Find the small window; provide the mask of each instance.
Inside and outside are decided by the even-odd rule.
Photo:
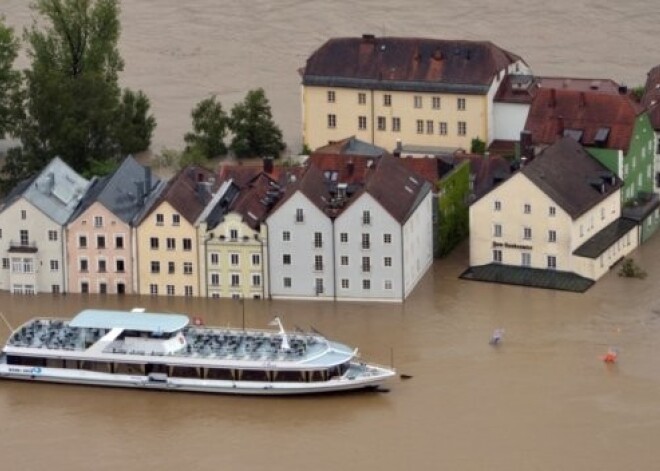
[[[523,252],[521,255],[521,265],[527,267],[531,266],[531,254],[527,252]]]
[[[343,266],[348,266],[349,264],[349,257],[344,255],[340,257],[340,264]]]
[[[186,251],[191,251],[192,249],[192,239],[188,238],[184,238],[183,241],[183,250]]]
[[[260,287],[261,285],[261,276],[258,274],[252,274],[252,286],[255,287]]]
[[[219,263],[219,254],[217,253],[211,253],[210,256],[210,260],[212,265],[218,265]]]
[[[362,224],[367,225],[371,224],[370,210],[364,210],[362,216]]]
[[[175,274],[175,262],[171,261],[169,261],[168,264],[168,274]]]
[[[164,215],[159,213],[160,214],[156,214],[156,224],[157,226],[161,226],[164,225]]]
[[[525,227],[523,230],[523,238],[526,240],[531,240],[532,238],[532,229],[529,227]]]
[[[384,244],[391,244],[392,240],[392,235],[388,233],[384,234],[383,235],[383,240]]]
[[[230,254],[230,262],[232,266],[238,266],[239,264],[239,254],[237,253],[234,253]]]
[[[160,262],[158,261],[151,261],[151,272],[152,274],[156,274],[160,273]]]
[[[341,279],[341,285],[342,289],[349,289],[349,280],[347,279]]]
[[[336,128],[337,122],[336,115],[334,114],[328,114],[327,117],[327,122],[328,128]]]
[[[211,285],[214,286],[219,286],[220,284],[220,275],[216,273],[212,273],[214,274],[211,274]]]
[[[494,210],[497,211],[501,211],[501,202],[499,201],[495,201],[494,204]]]
[[[152,295],[158,295],[158,285],[156,284],[150,284],[149,286],[151,296]]]
[[[185,275],[192,275],[193,273],[193,266],[192,262],[184,262],[183,267],[183,271]]]
[[[358,129],[361,130],[366,130],[367,128],[367,117],[365,116],[359,116],[358,119]]]
[[[98,262],[98,268],[97,268],[99,273],[106,273],[107,269],[106,259],[99,259]]]
[[[550,206],[549,209],[549,216],[554,217],[556,214],[556,207],[554,206]]]
[[[172,222],[173,226],[179,226],[180,224],[180,215],[178,214],[173,214],[172,217]]]
[[[323,246],[322,233],[320,232],[315,232],[314,235],[314,247],[317,248],[322,248]]]
[[[51,272],[55,272],[59,271],[59,261],[57,260],[50,260],[50,270]]]
[[[10,262],[9,258],[5,258],[7,257],[3,258],[2,259],[2,268],[5,269],[9,269],[10,263]]]
[[[118,236],[115,236],[115,248],[118,249],[123,249],[124,247],[124,237],[120,235],[116,235]]]
[[[82,273],[88,272],[89,268],[88,267],[88,260],[83,258],[79,260],[79,268],[80,272],[84,272]]]
[[[175,286],[170,284],[166,285],[166,291],[168,296],[174,296],[175,294]]]
[[[283,231],[282,236],[283,241],[287,242],[291,240],[291,235],[290,231]]]
[[[385,280],[384,283],[384,289],[387,290],[391,290],[392,288],[392,281],[390,280]]]
[[[230,238],[232,241],[236,241],[238,238],[239,237],[238,230],[234,229],[231,229],[230,232]]]
[[[448,129],[447,123],[445,122],[439,122],[439,134],[442,135],[447,135]]]
[[[303,209],[301,208],[297,208],[296,211],[295,221],[299,223],[304,222],[304,216]]]
[[[370,273],[370,257],[362,257],[362,272],[368,273],[369,271]]]
[[[370,249],[370,234],[368,233],[363,233],[362,236],[361,243],[361,247],[363,250],[367,250]]]
[[[370,290],[371,286],[370,280],[368,279],[364,279],[363,278],[362,283],[363,290]]]
[[[314,267],[315,271],[322,271],[323,269],[323,257],[320,255],[316,255],[314,259]]]
[[[457,109],[461,111],[465,110],[466,108],[466,102],[465,98],[458,98],[457,101]]]
[[[166,241],[167,250],[176,250],[176,242],[174,238],[167,238]]]
[[[94,226],[95,228],[99,228],[103,227],[103,217],[101,216],[94,216]]]
[[[549,269],[556,269],[557,265],[556,260],[556,256],[552,256],[550,255],[548,256],[547,257],[547,265]]]
[[[377,119],[377,129],[380,131],[386,131],[386,118],[382,116],[379,116]]]
[[[291,288],[292,284],[291,282],[291,278],[289,277],[284,277],[283,280],[283,286],[286,288]]]
[[[343,232],[341,233],[340,234],[340,242],[343,243],[348,243],[348,234],[349,233]]]
[[[104,249],[106,246],[105,240],[105,236],[101,235],[98,235],[97,238],[97,248],[100,249]]]
[[[364,93],[360,92],[359,94],[358,92],[358,104],[363,105],[367,104],[366,103],[366,93]]]
[[[48,237],[49,241],[57,241],[58,239],[58,235],[57,231],[53,230],[49,230],[48,233]]]
[[[330,103],[334,103],[336,98],[336,96],[335,91],[328,91],[327,94],[327,101]]]
[[[555,230],[549,230],[548,233],[548,241],[554,243],[555,243],[557,239],[557,235]]]
[[[260,261],[261,259],[260,254],[252,254],[252,265],[254,266],[258,266],[260,265]]]
[[[426,123],[426,133],[429,134],[433,134],[434,132],[434,121],[430,120],[427,120]]]
[[[389,94],[385,94],[383,97],[383,106],[388,107],[392,106],[392,96]],[[658,146],[660,150],[660,140]]]
[[[392,120],[392,131],[395,132],[400,132],[401,128],[401,121],[399,117],[393,117]]]
[[[87,237],[83,235],[82,235],[78,237],[78,247],[82,249],[87,248]]]
[[[494,227],[494,237],[502,237],[502,228],[501,224],[495,224]]]
[[[153,250],[157,250],[159,247],[159,239],[156,237],[151,237],[150,240],[150,248]]]
[[[391,267],[392,265],[392,258],[390,257],[384,257],[384,266],[387,267]]]
[[[459,121],[458,124],[458,135],[461,136],[465,136],[467,133],[467,127],[466,122],[462,121]]]
[[[235,273],[233,275],[232,273],[230,279],[231,285],[232,287],[236,287],[240,286],[240,275]]]
[[[422,108],[422,96],[416,95],[414,97],[414,107],[417,108]]]
[[[124,273],[125,269],[125,264],[123,259],[117,259],[116,262],[116,272],[119,273]]]
[[[525,214],[531,214],[531,205],[526,203],[523,208]]]
[[[422,120],[417,120],[416,122],[416,126],[417,134],[423,134],[424,132],[424,121]]]
[[[316,294],[321,294],[324,292],[323,279],[321,278],[316,278],[315,281],[315,288]]]
[[[27,216],[27,211],[25,210],[21,210],[21,218],[22,220],[26,220]]]
[[[498,249],[494,249],[496,250],[493,250],[493,262],[498,263],[502,263],[502,251]]]
[[[437,96],[433,96],[435,97],[432,97],[432,108],[437,110],[441,108],[441,97]]]
[[[189,285],[185,285],[187,286],[184,286],[184,295],[187,297],[192,297],[193,295],[193,287]]]
[[[286,265],[291,265],[291,255],[289,254],[283,254],[283,264]]]

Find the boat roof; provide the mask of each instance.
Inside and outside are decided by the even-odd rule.
[[[69,322],[70,327],[111,329],[118,328],[146,332],[172,333],[182,329],[188,324],[189,320],[187,316],[179,314],[148,313],[144,312],[132,312],[108,310],[92,309],[87,309],[82,311]]]

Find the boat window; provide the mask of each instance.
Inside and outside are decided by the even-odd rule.
[[[310,381],[313,382],[317,382],[324,381],[326,380],[325,376],[328,372],[325,370],[313,370],[315,371],[311,372],[311,376]]]
[[[146,367],[146,374],[148,375],[152,373],[159,373],[168,374],[169,370],[169,369],[168,365],[162,364],[148,364]]]
[[[145,366],[144,364],[126,363],[115,363],[115,373],[117,374],[140,375],[144,375]]]
[[[110,371],[110,364],[106,362],[90,361],[81,361],[80,369],[91,371],[107,373],[111,372]]]
[[[293,371],[279,370],[275,372],[274,382],[305,382],[305,376],[303,371]]]
[[[265,370],[243,370],[240,377],[242,381],[269,381],[268,375]]]
[[[46,367],[46,359],[39,357],[17,356],[10,355],[7,359],[8,364],[30,366],[35,366]]]
[[[173,366],[171,376],[175,377],[190,378],[200,378],[200,373],[198,368],[194,367],[178,366]]]
[[[231,369],[209,368],[207,370],[207,376],[206,374],[207,379],[220,380],[233,380],[232,371]]]

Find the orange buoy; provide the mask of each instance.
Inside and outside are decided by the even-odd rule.
[[[614,350],[610,349],[602,358],[604,362],[609,363],[615,363],[617,358],[617,352]]]

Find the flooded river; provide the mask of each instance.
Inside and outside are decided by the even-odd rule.
[[[413,379],[392,381],[389,393],[296,398],[250,398],[0,382],[0,461],[2,470],[236,470],[436,470],[468,471],[657,470],[660,459],[656,441],[660,433],[660,235],[636,252],[649,276],[644,280],[626,280],[611,273],[584,295],[462,281],[457,278],[467,264],[466,246],[434,266],[404,305],[247,301],[244,307],[236,301],[62,296],[23,297],[0,294],[0,309],[14,326],[36,315],[70,316],[86,306],[127,309],[135,306],[202,316],[207,324],[240,325],[244,314],[247,326],[264,327],[273,315],[280,315],[287,326],[312,326],[332,338],[361,347],[364,358],[394,366]],[[121,52],[126,61],[123,84],[146,90],[159,124],[153,148],[181,146],[181,136],[190,128],[189,111],[198,100],[216,92],[227,109],[250,88],[264,86],[292,151],[299,151],[300,112],[298,67],[327,37],[362,33],[488,39],[523,56],[539,74],[608,77],[634,85],[643,83],[647,70],[659,62],[656,48],[660,11],[652,0],[568,2],[489,0],[320,2],[296,0],[235,2],[203,0],[123,0]],[[28,0],[0,0],[0,12],[18,29],[29,22]],[[606,366],[600,358],[611,345],[620,349],[619,363]],[[505,328],[504,342],[495,349],[487,343],[494,328]],[[0,324],[0,338],[5,341],[7,330]]]

